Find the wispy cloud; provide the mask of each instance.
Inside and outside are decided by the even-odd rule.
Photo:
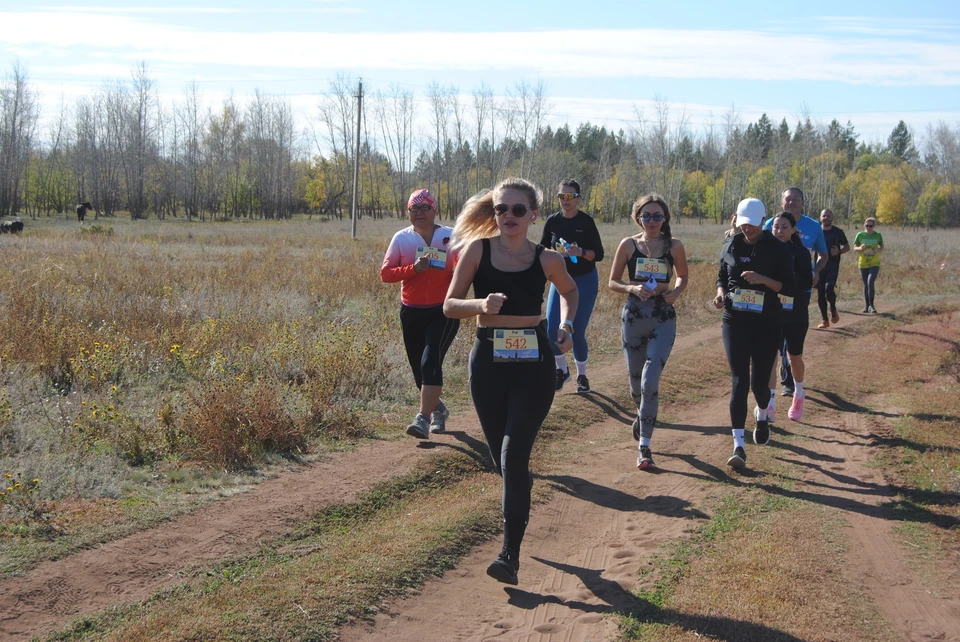
[[[855,84],[952,86],[960,83],[960,44],[922,39],[855,38],[842,40],[822,35],[796,35],[748,30],[698,30],[642,29],[469,33],[438,32],[370,33],[280,32],[248,33],[203,30],[127,16],[83,13],[0,12],[0,46],[82,48],[89,54],[100,53],[131,61],[144,60],[154,63],[211,64],[233,67],[333,70],[413,70],[510,71],[548,77],[598,77],[765,80],[791,79]],[[427,46],[409,47],[412,39]]]

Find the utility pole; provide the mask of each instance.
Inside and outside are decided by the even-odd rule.
[[[357,234],[358,202],[359,162],[362,106],[363,92],[362,81],[358,81],[357,108],[357,121],[353,181],[352,214],[352,225],[351,238],[356,240]]]

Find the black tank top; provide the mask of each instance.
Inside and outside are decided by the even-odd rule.
[[[634,282],[647,281],[650,276],[641,274],[638,278],[637,274],[637,266],[638,260],[642,258],[647,259],[651,258],[641,252],[638,247],[636,241],[633,241],[634,252],[627,263],[628,272],[630,280]],[[665,260],[667,264],[667,270],[665,274],[655,277],[656,281],[660,282],[669,283],[672,274],[673,266],[673,258],[671,252],[667,251],[659,258]]]
[[[507,297],[498,315],[530,316],[541,315],[545,287],[547,279],[540,262],[540,255],[544,248],[538,245],[535,251],[535,259],[529,268],[516,272],[507,272],[499,270],[492,265],[490,239],[486,238],[482,240],[482,256],[473,281],[475,297],[482,299],[493,293],[503,293]]]

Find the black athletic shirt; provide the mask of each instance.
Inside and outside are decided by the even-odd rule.
[[[728,295],[725,299],[723,316],[725,320],[747,319],[761,317],[779,320],[782,310],[778,294],[764,285],[751,285],[742,276],[743,271],[753,271],[781,282],[782,286],[779,294],[794,296],[797,291],[797,279],[794,269],[794,261],[793,254],[787,244],[777,239],[767,230],[763,230],[757,242],[752,245],[747,243],[743,234],[739,233],[725,241],[722,249],[718,274],[717,287],[722,287]],[[738,288],[756,290],[764,293],[763,309],[759,313],[733,310],[730,294]]]
[[[508,272],[497,269],[492,265],[490,239],[485,237],[482,241],[482,256],[473,280],[474,296],[480,299],[486,298],[490,293],[503,293],[507,297],[498,315],[530,316],[542,314],[542,308],[545,287],[547,280],[540,261],[540,257],[544,247],[537,246],[534,260],[531,266],[524,270],[516,272]]]
[[[828,230],[823,230],[824,235],[828,252],[835,247],[839,250],[843,246],[850,246],[842,229],[834,225]],[[835,272],[839,270],[841,255],[839,254],[835,256],[830,255],[827,263],[821,272]]]
[[[575,243],[584,250],[592,250],[595,254],[594,260],[590,261],[583,257],[577,257],[577,262],[573,263],[571,257],[564,257],[568,273],[573,277],[582,276],[591,272],[595,269],[595,263],[601,261],[604,256],[604,252],[600,235],[594,220],[590,215],[578,210],[577,214],[569,219],[564,217],[562,211],[557,212],[551,215],[546,219],[540,242],[542,246],[552,249],[557,249],[561,238],[569,243]]]
[[[637,263],[640,258],[651,258],[642,252],[634,239],[634,253],[628,260],[627,267],[630,280],[635,282],[640,281],[645,281],[648,279],[644,277],[636,277]],[[661,278],[656,279],[658,282],[669,283],[673,272],[674,264],[674,260],[671,252],[667,251],[661,256],[655,258],[663,259],[667,262],[668,272]]]

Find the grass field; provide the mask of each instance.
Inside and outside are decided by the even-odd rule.
[[[120,218],[81,227],[61,221],[29,222],[22,237],[0,237],[8,274],[0,285],[0,470],[8,482],[0,515],[0,574],[23,574],[38,563],[147,527],[282,471],[289,461],[306,461],[330,449],[351,448],[367,437],[396,438],[414,410],[415,391],[399,337],[398,287],[381,284],[378,275],[384,248],[402,221],[360,221],[358,241],[349,239],[349,222],[300,221],[239,223],[133,222]],[[220,624],[223,603],[241,603],[281,576],[293,584],[341,573],[362,575],[358,583],[398,591],[447,566],[424,566],[423,551],[449,550],[451,556],[492,531],[489,505],[462,504],[459,512],[438,511],[434,540],[413,544],[395,524],[411,497],[395,488],[387,506],[352,518],[371,538],[360,542],[335,539],[342,528],[318,527],[279,543],[268,557],[232,562],[179,598],[194,603],[195,634]],[[960,295],[960,231],[919,232],[884,229],[886,247],[877,290],[877,301],[896,301],[920,315]],[[949,392],[924,389],[899,424],[886,456],[903,459],[903,485],[918,491],[904,500],[911,505],[936,503],[949,513],[947,498],[957,494],[956,435],[948,429]],[[718,314],[711,304],[723,227],[680,223],[673,234],[684,242],[691,265],[691,285],[678,304],[681,335],[717,323]],[[619,309],[623,300],[602,287],[589,333],[596,360],[620,358]],[[458,505],[490,474],[452,458],[448,483],[416,501],[445,506]],[[472,338],[467,323],[446,358],[446,397],[466,405],[466,362]],[[356,569],[337,567],[335,554],[312,554],[306,561],[283,557],[296,548],[336,551],[340,546],[399,551],[389,560],[360,560]],[[693,359],[673,364],[663,388],[695,394],[718,375]],[[926,524],[902,534],[934,558],[958,546],[952,534]],[[839,288],[841,309],[860,308],[861,288],[854,257],[844,257]],[[161,608],[116,638],[145,640],[157,626],[183,627]],[[378,589],[349,596],[349,605],[330,606],[332,627],[384,593]],[[636,231],[635,226],[601,226],[608,259],[600,264],[602,285],[619,239]],[[933,370],[956,375],[958,357],[954,348]],[[684,609],[690,594],[671,588],[672,608]],[[138,618],[136,609],[113,614],[121,622]],[[896,329],[879,323],[879,337],[895,337]],[[837,387],[870,387],[865,381],[837,381]],[[908,372],[907,364],[891,356],[890,366]],[[918,412],[933,403],[940,415]],[[625,627],[643,638],[643,625]],[[97,625],[113,631],[118,622]]]

